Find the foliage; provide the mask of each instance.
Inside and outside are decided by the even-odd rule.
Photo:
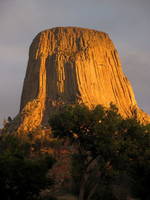
[[[3,200],[36,200],[40,199],[40,194],[41,190],[45,189],[53,184],[53,180],[48,176],[48,171],[53,165],[55,161],[52,157],[45,154],[38,157],[31,157],[31,152],[32,143],[26,138],[13,135],[9,134],[2,134],[0,138],[0,190],[1,196]],[[53,198],[49,198],[49,200],[51,199]]]
[[[11,199],[19,200],[20,199],[24,200],[29,199],[37,199],[37,195],[38,196],[41,189],[45,189],[47,186],[52,184],[52,182],[47,176],[48,169],[52,167],[53,161],[51,158],[44,158],[31,160],[29,159],[8,154],[4,154],[0,156],[0,192],[3,197],[4,200]]]
[[[31,146],[30,142],[25,139],[21,137],[16,136],[18,135],[7,134],[9,133],[4,133],[0,135],[0,154],[6,153],[9,154],[24,156],[28,156],[30,153]]]
[[[89,110],[85,105],[78,105],[74,106],[65,106],[57,113],[50,118],[49,123],[51,125],[54,136],[61,138],[69,138],[71,143],[73,143],[78,148],[78,154],[76,157],[76,163],[73,159],[73,163],[75,167],[72,171],[74,180],[80,182],[79,187],[75,189],[79,194],[79,200],[102,199],[115,199],[110,188],[108,196],[108,190],[121,174],[127,174],[130,178],[131,189],[132,189],[134,195],[142,200],[148,199],[150,194],[148,189],[146,186],[149,182],[148,176],[150,171],[148,166],[149,162],[150,154],[148,150],[150,139],[150,132],[148,126],[141,125],[134,119],[124,119],[118,114],[118,110],[114,105],[110,105],[110,109],[106,109],[101,106],[96,106],[93,110]],[[82,162],[77,162],[81,159]]]

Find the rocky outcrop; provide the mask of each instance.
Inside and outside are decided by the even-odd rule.
[[[29,58],[22,94],[20,112],[17,118],[19,117],[18,130],[23,130],[25,131],[34,129],[42,124],[46,124],[50,113],[51,113],[61,105],[66,104],[84,103],[91,108],[97,104],[101,104],[108,107],[111,102],[115,104],[118,107],[119,111],[123,117],[135,117],[142,122],[146,123],[150,121],[150,117],[139,108],[136,102],[133,90],[132,89],[130,83],[122,71],[121,65],[117,51],[108,35],[105,33],[94,30],[72,27],[59,27],[43,31],[36,36],[31,45],[29,54]]]

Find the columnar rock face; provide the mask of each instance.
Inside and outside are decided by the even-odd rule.
[[[91,108],[97,104],[101,104],[108,107],[111,102],[115,104],[118,107],[119,111],[123,117],[137,117],[140,121],[145,123],[150,122],[150,117],[138,108],[131,85],[123,73],[117,51],[114,46],[108,35],[105,33],[94,30],[72,27],[60,27],[47,30],[40,33],[36,36],[31,45],[29,54],[29,58],[23,89],[19,116],[19,123],[18,130],[25,130],[23,131],[31,130],[42,124],[46,124],[50,114],[62,104],[68,104],[83,103]]]

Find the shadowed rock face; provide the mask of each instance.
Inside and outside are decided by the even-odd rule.
[[[111,102],[117,105],[119,111],[123,117],[137,117],[138,120],[145,123],[150,122],[150,117],[138,108],[131,85],[123,73],[117,51],[114,46],[108,35],[105,33],[93,30],[73,27],[59,27],[44,31],[38,34],[33,41],[30,48],[28,64],[22,93],[20,112],[18,116],[19,120],[18,130],[25,130],[23,131],[31,130],[42,124],[46,124],[49,114],[51,113],[61,105],[66,104],[83,103],[91,108],[97,104],[101,104],[108,107]]]

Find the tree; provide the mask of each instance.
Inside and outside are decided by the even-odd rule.
[[[142,130],[136,124],[130,123],[128,130],[128,132],[126,138],[126,146],[128,143],[128,148],[127,154],[131,160],[130,165],[128,171],[129,176],[131,179],[131,189],[133,196],[142,200],[149,200],[150,198],[150,192],[149,188],[150,182],[150,132],[149,125],[145,126],[143,126]]]
[[[136,164],[141,161],[141,153],[144,153],[144,157],[142,159],[145,160],[145,154],[147,151],[147,146],[149,142],[149,131],[147,127],[140,124],[134,119],[124,119],[118,114],[118,110],[114,105],[110,105],[110,109],[106,109],[101,106],[96,106],[93,110],[89,110],[85,105],[76,105],[74,106],[65,106],[57,113],[50,118],[49,123],[52,127],[52,131],[55,137],[64,138],[69,138],[70,142],[76,146],[78,151],[77,158],[81,160],[79,169],[80,173],[80,177],[77,178],[80,182],[79,187],[79,200],[102,199],[107,199],[112,200],[116,199],[111,189],[108,196],[108,188],[110,189],[113,182],[116,177],[121,174],[125,173],[129,175],[134,183],[138,175],[134,177],[132,170],[135,169]],[[139,195],[140,198],[144,200],[144,198]],[[102,191],[99,194],[98,190]]]
[[[51,156],[45,155],[38,157],[30,158],[30,146],[27,142],[20,138],[13,135],[5,134],[1,135],[0,142],[0,151],[1,149],[0,156],[0,192],[2,200],[36,200],[40,199],[40,191],[52,185],[53,181],[47,174],[49,170],[54,165],[54,160]]]

